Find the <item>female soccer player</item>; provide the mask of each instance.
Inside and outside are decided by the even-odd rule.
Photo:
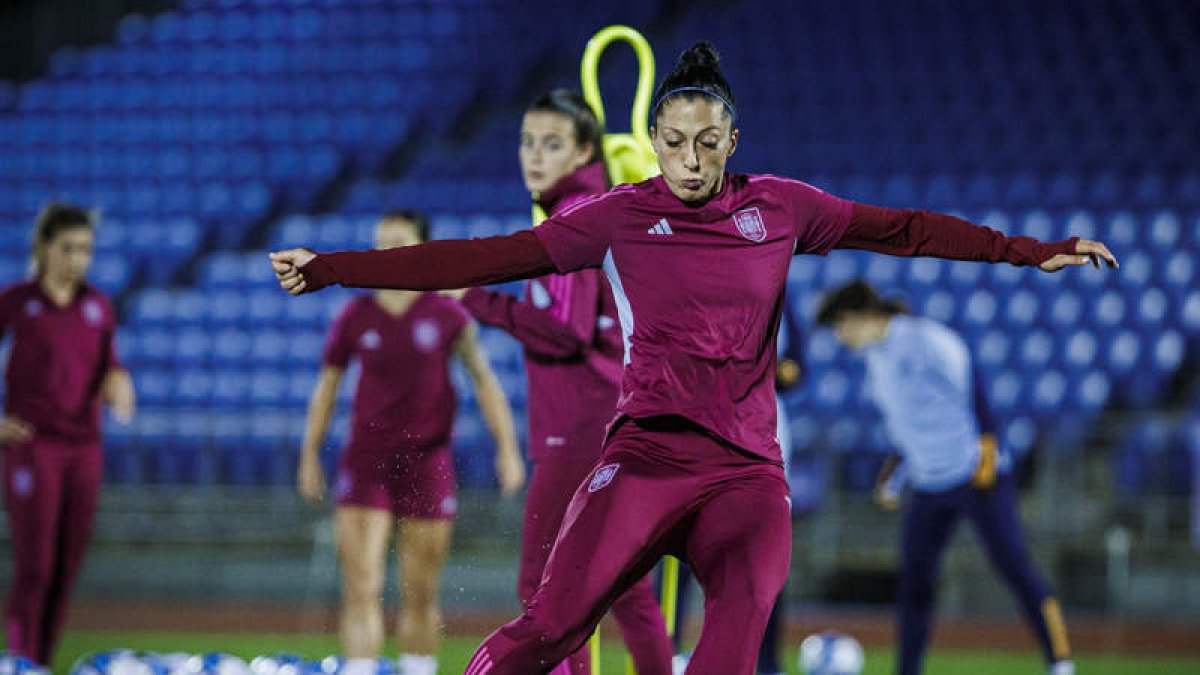
[[[514,494],[524,483],[524,463],[520,456],[508,403],[477,341],[477,329],[454,300],[430,292],[380,291],[351,301],[329,332],[321,370],[311,397],[298,475],[299,494],[313,502],[322,499],[326,487],[318,456],[335,406],[338,387],[351,358],[358,358],[362,367],[353,406],[351,437],[340,458],[335,488],[335,528],[343,578],[343,604],[340,625],[346,675],[374,675],[384,638],[381,600],[387,551],[393,528],[397,527],[403,601],[400,612],[399,633],[401,675],[435,675],[441,619],[437,601],[438,581],[447,552],[456,508],[454,466],[449,445],[457,401],[449,373],[450,358],[459,357],[474,380],[480,408],[496,442],[496,471],[503,494]],[[428,226],[423,214],[407,211],[386,215],[376,227],[377,249],[413,246],[427,239]]]
[[[906,256],[920,255],[1038,266],[1047,271],[1115,259],[1103,244],[1074,238],[1054,244],[1013,237],[948,216],[921,211],[877,208],[841,200],[796,180],[724,172],[738,142],[735,103],[712,46],[702,42],[687,50],[656,92],[651,134],[662,175],[635,185],[624,185],[560,212],[533,230],[478,240],[433,242],[404,250],[318,254],[301,248],[272,254],[272,265],[283,289],[295,295],[330,285],[408,288],[455,288],[592,268],[604,268],[616,297],[625,346],[625,367],[616,418],[607,432],[603,459],[572,499],[540,585],[527,611],[485,640],[466,669],[470,675],[542,674],[580,646],[614,600],[668,552],[689,562],[705,593],[705,623],[688,673],[740,675],[751,673],[766,619],[786,576],[790,555],[790,511],[775,430],[775,341],[790,256],[853,248]]]
[[[0,422],[0,444],[3,454],[5,504],[9,514],[15,568],[6,610],[7,649],[49,667],[61,631],[70,594],[89,541],[102,475],[99,414],[101,402],[109,405],[119,422],[131,421],[136,400],[131,380],[115,354],[115,315],[107,297],[84,281],[93,256],[93,217],[86,211],[70,204],[54,203],[42,210],[34,229],[33,279],[0,290],[0,338],[10,330],[14,338],[6,373],[5,415]]]
[[[865,356],[868,386],[903,460],[904,473],[913,490],[903,525],[897,621],[898,674],[920,674],[934,607],[934,588],[942,554],[958,522],[965,517],[973,523],[995,568],[1010,585],[1039,641],[1052,675],[1071,675],[1074,671],[1059,603],[1033,565],[1022,538],[1010,458],[998,447],[966,344],[950,329],[931,320],[904,315],[898,305],[883,299],[867,284],[859,280],[829,293],[818,312],[818,324],[832,327],[839,342]],[[894,490],[883,487],[895,477],[896,462],[889,462],[881,473],[877,495],[884,507],[892,507]]]
[[[605,425],[612,419],[619,391],[623,349],[614,297],[600,270],[588,269],[565,275],[551,274],[529,281],[523,301],[511,295],[478,288],[453,292],[478,322],[505,329],[523,344],[528,381],[529,454],[534,464],[526,503],[518,593],[527,608],[542,578],[547,559],[569,503],[578,486],[594,468],[602,450]],[[525,184],[547,214],[556,214],[587,197],[604,192],[609,186],[602,152],[603,126],[579,93],[562,89],[543,94],[527,110],[522,121],[519,157]],[[660,609],[648,579],[641,579],[613,604],[613,611],[639,675],[670,675],[671,646]],[[588,648],[582,647],[567,660],[571,674],[581,675],[591,672]]]

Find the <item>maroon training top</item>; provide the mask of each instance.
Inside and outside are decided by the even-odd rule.
[[[84,283],[68,306],[58,307],[48,298],[36,281],[28,281],[11,286],[0,292],[0,339],[10,330],[13,335],[12,350],[6,371],[5,412],[31,425],[38,435],[79,443],[97,442],[100,435],[100,396],[102,383],[110,370],[122,367],[115,352],[115,315],[109,300],[99,291]]]
[[[434,293],[424,293],[402,315],[396,316],[383,309],[372,294],[356,298],[345,307],[328,334],[323,360],[324,365],[345,369],[353,357],[359,359],[361,371],[353,402],[351,430],[347,452],[380,453],[433,450],[447,445],[450,441],[457,405],[456,394],[450,377],[449,366],[455,344],[468,321],[458,302]]]
[[[614,297],[600,270],[590,269],[567,274],[551,274],[528,281],[523,299],[482,288],[473,288],[464,295],[463,304],[480,323],[501,327],[524,345],[528,387],[528,439],[530,459],[539,460],[552,456],[576,459],[597,458],[602,448],[605,426],[611,421],[618,396],[622,365],[623,346]],[[554,215],[589,196],[608,189],[604,164],[598,161],[564,177],[538,199],[547,214]]]
[[[747,451],[778,462],[780,455],[775,433],[774,377],[775,341],[790,255],[806,253],[823,254],[834,248],[854,248],[899,255],[1038,265],[1056,254],[1074,251],[1076,238],[1049,245],[1027,237],[1014,237],[949,216],[921,211],[877,208],[844,201],[801,182],[772,176],[726,174],[721,192],[702,204],[687,204],[672,195],[661,177],[618,188],[562,211],[531,232],[467,241],[440,241],[399,250],[320,254],[301,269],[309,292],[333,282],[348,286],[408,288],[453,288],[602,266],[616,297],[626,345],[626,364],[618,413],[639,417],[668,414],[682,415]]]

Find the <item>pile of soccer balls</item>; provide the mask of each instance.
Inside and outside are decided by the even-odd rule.
[[[161,654],[126,650],[115,650],[89,654],[77,660],[70,670],[71,675],[337,675],[341,670],[344,660],[336,655],[317,660],[307,660],[295,654],[278,654],[257,657],[247,662],[236,656],[220,653],[209,653],[197,655],[178,653]],[[37,666],[26,658],[0,652],[0,675],[50,675],[48,670]],[[394,661],[381,657],[375,675],[397,675],[398,669]]]
[[[806,675],[860,675],[864,665],[864,653],[862,647],[853,637],[834,631],[826,631],[808,637],[802,642],[799,652],[799,664],[801,671]]]

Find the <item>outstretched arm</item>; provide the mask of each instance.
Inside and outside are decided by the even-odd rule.
[[[1103,243],[1074,238],[1054,243],[1044,243],[1028,237],[1009,237],[998,231],[947,215],[920,210],[883,208],[855,203],[852,208],[850,223],[835,248],[866,250],[900,256],[927,256],[951,259],[1010,263],[1014,265],[1030,265],[1052,272],[1067,266],[1093,264],[1099,268],[1102,259],[1111,267],[1117,267],[1116,259]]]
[[[595,326],[594,310],[595,302],[590,302],[593,316],[590,324],[586,324],[588,333],[584,334],[574,322],[569,323],[558,318],[553,308],[542,308],[509,294],[480,288],[472,288],[462,295],[461,302],[476,320],[484,324],[501,328],[518,340],[525,348],[542,357],[558,359],[568,359],[582,354],[589,344],[590,332]]]
[[[301,248],[270,254],[272,266],[283,288],[294,295],[315,291],[332,284],[348,287],[423,290],[455,289],[534,277],[556,271],[549,254],[531,230],[508,235],[466,240],[439,240],[402,248],[351,252],[319,253]]]

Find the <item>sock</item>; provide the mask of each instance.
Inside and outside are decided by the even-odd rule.
[[[401,654],[399,658],[399,675],[437,675],[437,658],[431,655]]]
[[[1069,660],[1060,660],[1051,665],[1050,675],[1075,675],[1075,670],[1073,661]]]
[[[340,671],[342,675],[375,675],[378,669],[378,665],[376,659],[362,657],[346,659]]]

